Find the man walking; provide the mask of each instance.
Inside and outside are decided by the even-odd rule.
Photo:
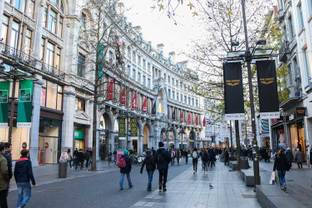
[[[26,205],[30,199],[31,195],[31,189],[30,180],[33,186],[35,186],[35,180],[33,175],[32,166],[31,162],[28,157],[28,150],[23,150],[21,151],[21,155],[20,159],[16,162],[14,171],[14,175],[17,186],[18,193],[17,208],[21,208],[26,206]]]
[[[193,170],[193,174],[197,173],[197,169],[198,159],[199,156],[196,148],[194,148],[192,154],[192,158]]]
[[[156,153],[156,160],[157,168],[159,172],[159,189],[160,193],[161,191],[166,192],[166,186],[168,171],[168,166],[170,162],[171,158],[170,153],[164,148],[164,144],[163,142],[159,142],[158,147],[159,145],[159,148]]]
[[[11,144],[9,142],[5,142],[7,143],[4,143],[4,151],[3,155],[6,159],[7,160],[8,172],[9,176],[9,180],[11,179],[13,175],[12,166],[12,159],[11,148]]]
[[[302,166],[303,160],[303,154],[298,147],[295,154],[295,160],[297,164],[299,169],[301,169],[304,167]]]
[[[8,192],[9,186],[9,175],[7,161],[5,157],[3,156],[4,152],[4,144],[2,143],[0,143],[0,208],[8,208],[7,201]]]
[[[143,171],[145,165],[146,167],[147,174],[148,176],[148,180],[147,191],[149,191],[149,193],[152,189],[152,185],[153,175],[156,168],[156,159],[153,154],[149,149],[146,153],[146,156],[142,164],[140,172],[142,175]]]
[[[120,169],[120,174],[121,172],[119,184],[120,184],[120,191],[124,190],[123,189],[123,185],[125,176],[127,177],[129,188],[130,190],[133,186],[131,180],[130,173],[132,168],[130,159],[128,155],[128,150],[124,150],[124,154],[120,156],[120,157],[117,162],[117,165]]]

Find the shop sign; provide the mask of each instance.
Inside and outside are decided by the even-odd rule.
[[[125,137],[126,135],[126,119],[122,117],[123,118],[119,118],[118,123],[119,121],[119,127],[118,136],[121,137]]]
[[[130,127],[131,135],[132,137],[136,137],[137,135],[137,120],[135,118],[131,118],[130,123]]]
[[[8,100],[9,96],[10,82],[8,81],[1,81],[0,84],[0,127],[8,127]]]
[[[19,95],[18,100],[17,119],[17,127],[31,127],[32,107],[33,84],[33,80],[20,80],[19,83]]]
[[[77,140],[84,140],[85,135],[84,130],[80,129],[75,129],[74,132],[74,139]]]
[[[304,107],[297,107],[296,110],[296,118],[304,117],[305,115],[306,108]]]

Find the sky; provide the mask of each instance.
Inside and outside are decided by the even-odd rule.
[[[187,58],[181,53],[186,52],[191,52],[192,45],[192,41],[199,40],[204,34],[203,30],[200,26],[200,22],[198,17],[193,17],[190,11],[186,5],[178,7],[175,18],[177,25],[173,20],[169,18],[165,12],[161,12],[157,9],[150,8],[154,5],[154,0],[123,0],[125,7],[125,15],[132,24],[134,26],[140,25],[142,27],[142,31],[143,37],[145,41],[152,41],[152,44],[155,48],[157,44],[162,43],[165,45],[164,51],[164,55],[168,54],[171,50],[176,52],[176,61],[183,61]]]

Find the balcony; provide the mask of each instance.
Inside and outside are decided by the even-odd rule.
[[[282,63],[286,63],[288,58],[287,57],[287,56],[289,52],[289,43],[288,41],[284,41],[281,45],[281,47],[279,51],[279,61],[284,62]]]
[[[0,44],[0,48],[1,54],[7,57],[13,61],[19,63],[24,64],[28,66],[33,67],[35,64],[35,59],[29,55],[8,45],[1,43]]]

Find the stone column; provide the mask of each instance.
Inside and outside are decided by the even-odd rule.
[[[38,166],[39,162],[38,160],[39,154],[39,134],[40,114],[40,107],[41,97],[42,81],[42,77],[38,75],[36,75],[37,80],[35,82],[34,80],[33,97],[33,103],[32,116],[32,120],[30,132],[30,143],[29,147],[30,155],[32,162],[33,166]]]
[[[65,149],[70,148],[68,149],[73,149],[73,141],[74,125],[75,105],[75,88],[71,86],[67,86],[64,90],[63,113],[64,112],[62,128],[62,148]]]

